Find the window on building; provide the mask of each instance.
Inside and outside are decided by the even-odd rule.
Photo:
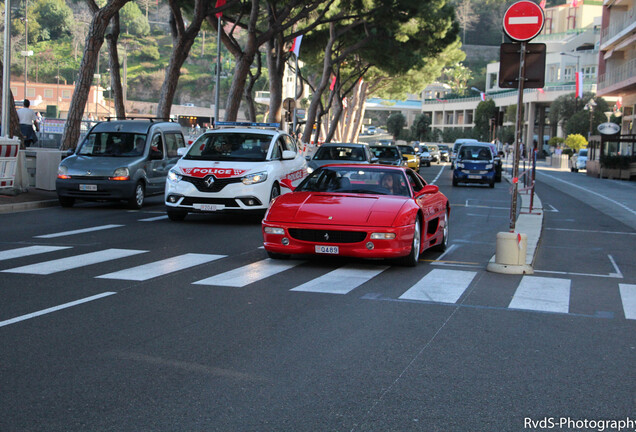
[[[67,89],[66,90],[62,90],[62,98],[65,99],[70,99],[71,97],[71,91]]]
[[[26,97],[29,98],[35,98],[36,94],[35,88],[29,88],[27,87],[26,93]]]
[[[582,70],[585,79],[586,78],[595,78],[596,76],[596,66],[584,66]]]
[[[54,97],[53,94],[53,90],[51,89],[44,89],[44,98],[47,99],[52,99]]]
[[[474,115],[473,111],[468,111],[466,114],[466,124],[472,124],[473,122],[473,115]]]
[[[576,67],[574,66],[567,66],[569,67],[565,67],[564,70],[563,77],[564,81],[570,81],[574,80],[574,75]]]

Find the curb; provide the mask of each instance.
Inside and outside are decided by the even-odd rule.
[[[493,255],[486,268],[490,272],[505,274],[534,274],[534,265],[542,232],[543,220],[544,213],[542,203],[536,193],[533,196],[533,208],[531,213],[530,208],[530,193],[518,193],[521,200],[520,210],[515,225],[515,232],[527,235],[527,245],[526,260],[525,264],[516,265],[502,264],[496,262],[496,255]],[[504,174],[504,178],[511,183],[511,179],[508,174]]]
[[[0,214],[8,213],[25,211],[48,207],[58,206],[60,201],[56,200],[33,201],[29,202],[9,204],[4,204],[0,205]]]

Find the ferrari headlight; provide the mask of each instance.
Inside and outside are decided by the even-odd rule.
[[[375,240],[390,240],[395,238],[397,234],[393,233],[372,233],[370,237],[370,239]]]
[[[248,185],[255,184],[263,182],[267,180],[267,172],[261,172],[257,173],[244,176],[242,179],[243,184]]]
[[[125,167],[120,167],[122,168],[117,168],[113,173],[113,174],[110,178],[110,180],[118,180],[116,181],[128,180],[130,179],[129,174],[129,169]]]
[[[182,179],[182,175],[177,171],[173,168],[174,169],[170,169],[167,176],[168,181],[173,182],[175,183],[180,181]]]

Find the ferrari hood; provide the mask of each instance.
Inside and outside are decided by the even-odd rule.
[[[268,212],[267,218],[268,222],[281,222],[328,225],[368,226],[391,226],[397,214],[406,201],[406,197],[390,196],[381,196],[358,194],[337,194],[300,192],[286,194],[279,196]]]

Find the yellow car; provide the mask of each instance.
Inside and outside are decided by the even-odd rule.
[[[420,159],[418,155],[416,155],[415,149],[409,145],[397,145],[401,152],[403,156],[407,158],[406,162],[408,167],[416,171],[419,171],[420,165]]]

